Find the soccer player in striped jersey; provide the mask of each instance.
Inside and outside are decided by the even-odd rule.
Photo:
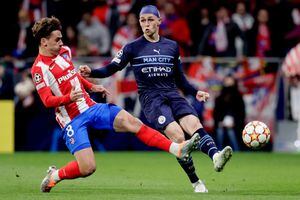
[[[299,101],[298,97],[300,93],[300,43],[299,43],[289,51],[284,59],[282,66],[282,69],[283,73],[288,80],[290,84],[290,99],[292,111],[292,116],[296,119],[298,119],[297,132],[297,137],[295,143],[295,144],[299,142],[300,142],[300,112],[297,112],[298,105],[298,101]]]
[[[32,75],[38,94],[46,107],[54,107],[56,111],[56,118],[62,129],[62,135],[66,145],[71,153],[74,155],[75,159],[59,169],[53,166],[49,167],[48,173],[41,183],[41,192],[48,192],[60,181],[64,179],[72,179],[91,175],[96,169],[96,164],[93,151],[88,136],[88,128],[112,130],[119,132],[133,132],[141,141],[150,146],[156,147],[173,154],[181,159],[188,157],[189,153],[198,145],[199,139],[199,135],[197,135],[187,142],[176,143],[169,140],[157,131],[146,126],[138,119],[134,117],[123,109],[113,104],[107,104],[95,103],[89,96],[86,90],[93,92],[100,92],[104,94],[110,94],[102,85],[94,85],[86,80],[78,73],[77,73],[71,60],[72,56],[68,47],[63,46],[60,21],[56,18],[43,18],[35,23],[33,27],[33,34],[39,44],[39,53],[31,69]]]
[[[86,76],[102,78],[107,77],[124,68],[130,63],[138,86],[139,99],[141,103],[143,111],[148,121],[158,130],[162,132],[173,141],[180,142],[185,140],[185,133],[191,136],[195,134],[199,133],[201,138],[198,149],[207,154],[212,159],[215,171],[221,171],[232,155],[232,148],[228,146],[221,151],[218,150],[212,138],[204,129],[193,107],[178,93],[178,88],[182,90],[185,94],[190,94],[196,97],[200,101],[206,101],[209,96],[207,92],[198,91],[188,82],[183,73],[179,53],[179,49],[176,42],[163,37],[159,36],[159,26],[161,23],[160,13],[156,7],[152,5],[147,5],[142,8],[139,17],[139,21],[144,35],[134,41],[124,46],[113,59],[111,63],[104,67],[98,69],[92,70],[87,66],[81,66],[80,71],[83,76]],[[178,159],[178,161],[188,176],[196,193],[204,193],[208,191],[204,184],[197,176],[193,162],[192,157],[190,157],[186,160]]]

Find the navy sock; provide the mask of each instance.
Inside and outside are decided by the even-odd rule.
[[[188,176],[190,180],[191,183],[194,183],[198,181],[199,179],[197,175],[196,174],[195,169],[192,158],[190,155],[189,158],[185,161],[178,158],[177,159],[178,163],[180,164],[182,168]]]
[[[200,136],[199,149],[200,150],[204,153],[206,154],[212,159],[214,154],[217,152],[218,152],[218,150],[214,141],[210,135],[203,129],[205,128],[200,128],[194,133],[199,133]]]

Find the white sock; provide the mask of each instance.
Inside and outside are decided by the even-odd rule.
[[[169,152],[171,153],[177,157],[179,156],[179,152],[180,148],[179,149],[180,145],[178,143],[172,142],[170,146]]]
[[[58,182],[62,179],[59,178],[58,171],[60,170],[56,170],[56,171],[52,173],[52,177],[55,182]]]

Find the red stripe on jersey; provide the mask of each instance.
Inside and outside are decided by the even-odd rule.
[[[71,56],[69,48],[63,47],[58,55],[53,57],[49,57],[41,55],[38,55],[32,67],[31,71],[34,83],[39,94],[43,102],[46,107],[55,107],[56,115],[56,119],[62,128],[68,123],[75,117],[86,110],[90,107],[96,103],[91,99],[85,89],[91,89],[92,85],[91,83],[81,77],[76,71],[71,60]],[[80,101],[72,102],[70,98],[70,93],[72,88],[83,91],[83,96]]]

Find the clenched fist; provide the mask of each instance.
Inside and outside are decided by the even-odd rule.
[[[91,68],[86,65],[81,65],[79,68],[79,72],[81,76],[85,77],[89,77],[91,73]]]
[[[196,95],[196,99],[201,102],[206,102],[210,95],[209,94],[209,93],[202,91],[199,90]]]

